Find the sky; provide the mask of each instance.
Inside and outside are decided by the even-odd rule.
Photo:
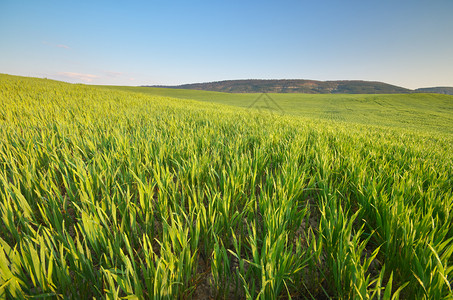
[[[302,79],[325,80],[367,80],[380,81],[409,88],[437,86],[453,86],[453,0],[343,0],[217,1],[153,1],[42,0],[0,0],[0,73],[47,78],[76,83],[120,85],[168,85],[238,79]]]

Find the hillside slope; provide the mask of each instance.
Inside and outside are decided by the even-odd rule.
[[[265,98],[262,94],[250,93],[228,93],[194,90],[159,88],[137,87],[103,86],[103,88],[109,89],[143,93],[155,96],[173,97],[183,99],[192,99],[205,102],[224,104],[245,108],[259,109],[264,112],[288,115],[309,117],[315,119],[330,120],[371,125],[385,126],[397,128],[408,128],[419,131],[445,132],[453,133],[453,96],[447,95],[414,93],[410,94],[298,94],[294,93],[266,94]]]

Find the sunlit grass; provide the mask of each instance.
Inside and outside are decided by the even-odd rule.
[[[364,298],[446,299],[452,297],[453,207],[453,136],[447,132],[419,131],[269,114],[228,106],[60,83],[51,81],[0,75],[0,84],[0,298],[47,297],[81,299],[94,298],[148,298],[165,299],[188,298],[242,298],[255,299],[332,297],[345,299]]]

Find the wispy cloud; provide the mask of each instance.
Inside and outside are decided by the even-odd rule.
[[[108,71],[103,72],[107,75],[106,76],[114,78],[120,77],[121,76],[125,74],[122,72]]]
[[[63,44],[60,44],[56,45],[56,47],[61,48],[68,49],[72,49],[68,46]]]
[[[103,73],[107,79],[117,80],[118,81],[123,82],[126,80],[131,81],[135,81],[136,79],[134,78],[132,73],[125,72],[111,71],[103,71]]]
[[[91,74],[87,74],[71,72],[61,72],[57,73],[57,75],[62,77],[67,78],[74,80],[79,80],[83,82],[87,82],[89,83],[96,79],[100,78],[99,76]]]
[[[42,41],[42,44],[52,47],[55,47],[65,49],[69,49],[67,50],[71,49],[71,47],[67,45],[63,44],[56,44],[50,43],[46,41]]]

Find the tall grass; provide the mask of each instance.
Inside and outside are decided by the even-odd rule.
[[[0,298],[52,297],[57,298],[127,298],[132,299],[219,298],[273,299],[278,298],[368,298],[447,299],[452,297],[453,207],[453,137],[445,133],[436,134],[323,121],[305,118],[285,117],[205,103],[144,95],[48,81],[0,75],[0,81],[0,245]]]

